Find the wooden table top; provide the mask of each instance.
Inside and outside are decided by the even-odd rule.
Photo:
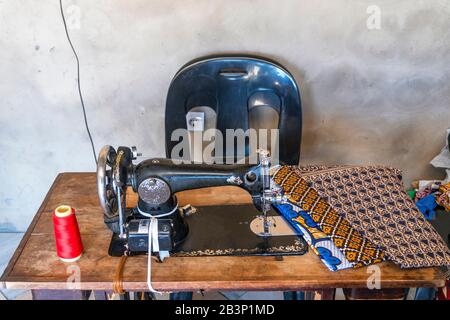
[[[0,280],[3,288],[50,289],[68,289],[67,281],[73,279],[73,272],[80,271],[80,281],[75,288],[84,289],[111,290],[113,278],[119,258],[110,257],[107,252],[110,241],[111,234],[103,222],[102,211],[98,203],[96,188],[96,178],[94,173],[61,173],[56,179]],[[310,251],[302,256],[285,256],[281,260],[271,256],[223,257],[170,257],[162,263],[152,263],[152,273],[153,287],[161,291],[225,290],[286,290],[340,288],[365,288],[370,274],[368,267],[332,272],[327,269],[315,254]],[[75,208],[85,250],[81,259],[75,263],[64,263],[59,260],[56,254],[51,216],[54,209],[61,204],[66,204]],[[380,263],[381,288],[426,287],[443,287],[445,280],[444,274],[437,268],[427,268],[403,270],[391,263]],[[184,192],[177,194],[180,204],[205,205],[214,205],[226,203],[246,203],[251,201],[246,192],[234,187],[218,187]],[[144,291],[147,287],[146,280],[147,256],[128,257],[125,268],[123,286],[125,290]]]

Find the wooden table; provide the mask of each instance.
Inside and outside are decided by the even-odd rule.
[[[68,289],[68,279],[73,280],[74,270],[79,270],[80,282],[76,282],[76,289],[85,290],[111,290],[113,277],[119,258],[110,257],[107,252],[111,235],[104,223],[96,192],[96,178],[94,173],[61,173],[57,177],[0,280],[3,288],[48,289]],[[366,288],[368,278],[372,273],[366,268],[330,272],[313,252],[309,252],[302,256],[287,256],[282,258],[268,257],[172,257],[161,263],[152,263],[152,276],[154,288],[161,291],[232,290],[277,290],[288,291],[315,290],[335,288]],[[85,251],[79,262],[69,264],[61,262],[56,255],[51,217],[53,209],[62,204],[66,204],[75,207]],[[381,271],[381,288],[433,287],[443,287],[445,280],[444,274],[437,268],[427,268],[403,270],[391,263],[378,264]],[[180,204],[205,205],[216,205],[222,203],[245,203],[251,201],[249,196],[243,191],[235,187],[218,187],[206,189],[189,191],[178,194]],[[129,257],[124,270],[124,289],[131,291],[143,291],[147,290],[146,277],[147,260],[145,256]],[[130,195],[131,202],[136,196]]]

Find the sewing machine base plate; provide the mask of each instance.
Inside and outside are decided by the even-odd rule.
[[[225,205],[223,206],[202,206],[196,207],[197,213],[185,218],[189,226],[189,233],[186,239],[175,251],[171,252],[171,256],[206,256],[247,255],[301,255],[307,252],[308,246],[303,239],[294,235],[268,236],[263,237],[254,233],[250,227],[251,222],[261,214],[251,205]],[[112,238],[109,250],[110,256],[121,256],[125,251],[126,239],[120,239],[116,233]],[[269,217],[279,215],[272,210],[268,214]],[[137,253],[130,252],[132,255]]]

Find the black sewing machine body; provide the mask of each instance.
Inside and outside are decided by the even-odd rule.
[[[170,253],[199,251],[211,249],[204,246],[208,239],[199,234],[211,230],[197,230],[195,236],[191,236],[190,248],[182,247],[190,233],[189,221],[199,229],[215,221],[221,220],[220,225],[212,225],[208,228],[224,228],[224,224],[250,224],[250,220],[270,211],[270,204],[285,201],[280,188],[271,183],[269,174],[270,160],[264,152],[260,157],[260,162],[255,165],[242,164],[228,165],[181,163],[168,159],[157,158],[145,160],[137,164],[133,164],[133,151],[126,147],[119,147],[117,151],[109,146],[105,146],[100,152],[97,172],[99,199],[105,214],[105,222],[114,233],[110,254],[115,255],[144,253],[148,252],[148,239],[151,235],[150,224],[152,219],[157,219],[157,233],[159,251]],[[201,218],[190,218],[190,211],[198,209],[190,207],[179,208],[175,193],[181,191],[216,186],[236,186],[242,188],[252,196],[253,206],[235,206],[226,212],[232,206],[216,207],[203,207],[196,216],[201,214]],[[244,253],[266,254],[274,253],[273,246],[269,241],[268,228],[261,234],[252,234],[248,226],[244,227],[254,240],[254,246],[259,247],[252,251],[251,248],[242,248]],[[126,209],[126,194],[128,187],[138,194],[137,206]],[[275,245],[286,246],[292,239],[286,244],[280,236]],[[225,214],[225,220],[217,216],[219,211],[221,216]],[[229,251],[233,248],[221,248]],[[204,222],[198,224],[199,219]],[[214,237],[208,236],[211,241]]]

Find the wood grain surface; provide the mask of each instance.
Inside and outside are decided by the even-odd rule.
[[[2,285],[6,288],[51,289],[86,289],[111,290],[114,273],[119,259],[109,256],[107,252],[111,234],[103,222],[102,212],[97,200],[95,173],[63,173],[58,176],[1,278]],[[215,290],[289,290],[335,288],[365,288],[369,277],[374,272],[367,268],[330,272],[314,253],[310,252],[302,256],[287,256],[282,258],[268,257],[174,257],[166,259],[163,263],[152,263],[153,288],[162,291]],[[75,208],[85,250],[81,259],[75,263],[68,264],[60,261],[56,255],[51,217],[53,209],[62,204],[70,205]],[[403,270],[391,263],[378,264],[382,288],[423,287],[443,287],[445,280],[444,274],[437,268],[427,268]],[[218,187],[184,192],[177,194],[180,204],[211,205],[232,203],[239,204],[251,202],[248,194],[236,187]],[[124,290],[143,290],[147,289],[146,278],[147,261],[145,256],[128,257],[124,273]],[[136,200],[136,196],[129,191],[128,201],[131,206]],[[79,273],[79,282],[67,282],[76,278]]]

